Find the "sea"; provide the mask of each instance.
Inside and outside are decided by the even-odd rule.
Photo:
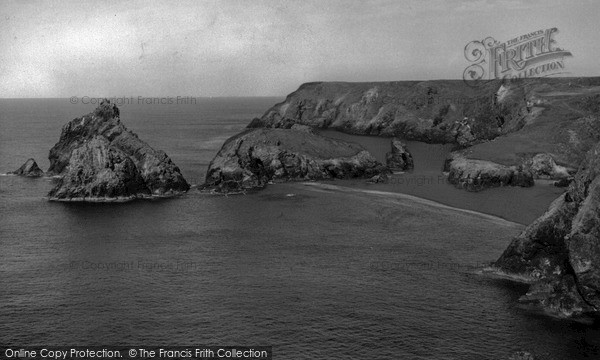
[[[388,184],[367,184],[364,179],[276,184],[246,195],[222,196],[199,192],[209,163],[225,140],[283,98],[198,98],[190,104],[124,104],[120,106],[122,122],[154,148],[166,151],[194,187],[184,197],[113,204],[57,203],[45,199],[55,179],[0,175],[0,346],[272,346],[275,359],[438,359],[467,360],[508,359],[515,351],[527,351],[544,360],[600,359],[600,325],[550,317],[519,305],[517,299],[527,291],[527,286],[480,275],[480,269],[498,258],[514,236],[541,213],[562,190],[542,181],[532,188],[499,188],[474,193],[454,188],[440,174],[449,146],[407,142],[415,160],[415,171],[396,174]],[[0,104],[0,172],[5,174],[33,157],[44,171],[48,168],[48,151],[58,140],[63,124],[94,109],[95,105],[67,99],[1,99]],[[381,160],[390,146],[389,139],[358,136],[323,130],[322,135],[359,142]]]

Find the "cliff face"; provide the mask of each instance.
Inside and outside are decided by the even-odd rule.
[[[243,132],[228,139],[210,164],[208,169],[204,188],[224,192],[238,192],[265,186],[269,181],[290,181],[361,177],[369,177],[388,172],[387,168],[375,160],[372,155],[357,144],[322,137],[304,129],[297,130],[289,129],[254,129]]]
[[[533,178],[547,178],[562,180],[569,178],[583,160],[584,154],[600,140],[600,78],[534,78],[513,82],[489,81],[474,89],[459,81],[450,81],[351,83],[311,83],[302,85],[298,90],[288,95],[285,101],[274,106],[261,117],[253,120],[248,128],[290,128],[298,124],[319,128],[329,128],[355,134],[387,136],[433,143],[451,143],[456,145],[456,151],[448,159],[446,170],[454,169],[452,182],[463,188],[480,190],[492,186],[512,185],[531,186]],[[472,186],[473,176],[485,179]]]
[[[407,140],[416,140],[435,143],[458,143],[464,146],[484,140],[494,138],[504,133],[516,130],[523,126],[523,120],[527,112],[525,98],[521,89],[504,98],[504,105],[497,104],[496,99],[500,84],[493,82],[477,89],[470,88],[460,81],[438,81],[416,82],[401,82],[353,83],[311,83],[302,85],[298,90],[288,96],[285,101],[272,107],[259,119],[254,119],[249,127],[289,128],[294,124],[301,124],[319,128],[330,128],[356,134],[390,136],[397,136]]]
[[[100,201],[104,198],[133,198],[139,196],[162,196],[173,195],[187,191],[189,186],[179,169],[163,151],[155,150],[138,138],[136,134],[126,129],[119,119],[119,109],[108,101],[103,101],[94,112],[73,120],[63,127],[59,141],[49,152],[50,166],[48,173],[52,175],[60,175],[61,179],[57,185],[49,194],[50,199],[59,200],[75,199],[79,200]]]
[[[496,269],[507,275],[533,283],[530,290],[520,301],[536,303],[553,313],[563,316],[575,316],[590,312],[597,313],[600,309],[600,143],[588,152],[567,192],[555,201],[543,216],[530,225],[517,237],[512,242],[495,264]]]

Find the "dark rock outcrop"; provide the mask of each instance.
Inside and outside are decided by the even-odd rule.
[[[9,174],[20,175],[18,176],[35,177],[39,177],[44,176],[44,172],[41,170],[36,162],[33,158],[30,158],[18,169],[12,172],[9,172]]]
[[[386,153],[386,163],[390,170],[395,171],[401,171],[415,168],[414,167],[413,158],[406,145],[396,138],[393,138],[391,142],[391,152]]]
[[[150,196],[150,191],[132,159],[102,136],[95,136],[72,151],[67,168],[58,184],[48,195],[52,199],[82,200],[95,201],[99,199],[120,199],[127,200],[142,196]]]
[[[567,168],[557,165],[553,157],[549,154],[545,153],[535,155],[533,158],[525,162],[524,167],[530,170],[533,175],[535,179],[551,179],[556,180],[565,179],[569,177],[570,175]]]
[[[234,136],[227,140],[210,164],[203,188],[223,192],[238,192],[263,187],[270,181],[320,180],[337,178],[370,177],[390,171],[384,166],[375,160],[373,156],[357,144],[327,138],[305,131],[286,129],[251,129]]]
[[[514,186],[529,187],[534,185],[534,181],[532,173],[521,166],[507,166],[484,160],[469,159],[458,153],[454,153],[446,160],[443,171],[448,172],[448,181],[458,187],[471,191],[479,191],[490,187],[507,186]]]
[[[155,150],[141,140],[121,123],[118,108],[106,99],[91,113],[71,121],[63,127],[59,141],[50,151],[50,167],[47,173],[62,176],[57,185],[49,194],[50,200],[65,200],[98,201],[117,199],[132,199],[138,197],[175,195],[188,191],[190,186],[181,174],[180,170],[164,152]]]
[[[495,264],[493,270],[518,280],[532,283],[529,292],[521,298],[521,302],[532,303],[541,306],[548,311],[556,315],[566,317],[593,313],[597,314],[600,310],[600,143],[587,153],[586,159],[579,169],[567,192],[552,203],[547,212],[526,228],[520,235],[516,237]]]

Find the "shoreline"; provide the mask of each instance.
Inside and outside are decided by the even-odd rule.
[[[527,226],[544,213],[553,201],[567,190],[553,186],[551,181],[537,179],[534,186],[527,188],[507,186],[489,188],[476,192],[461,189],[449,183],[443,171],[443,164],[453,148],[447,144],[431,144],[415,141],[404,141],[414,160],[414,169],[392,174],[386,182],[373,184],[367,183],[365,179],[355,179],[339,180],[342,185],[368,190],[374,190],[409,195],[443,204],[451,207],[470,210],[495,216]],[[385,153],[390,151],[391,138],[363,135],[353,135],[333,130],[323,130],[318,133],[324,136],[356,143],[362,146],[381,162],[385,163]]]

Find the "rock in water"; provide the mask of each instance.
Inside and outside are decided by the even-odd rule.
[[[357,144],[327,138],[309,132],[286,129],[251,129],[234,136],[227,140],[214,159],[210,163],[204,188],[224,192],[236,192],[263,187],[270,181],[316,180],[337,178],[370,177],[390,171],[385,166],[375,160],[373,156]]]
[[[526,162],[524,166],[528,167],[533,174],[535,178],[550,179],[557,179],[555,180],[567,179],[570,175],[565,167],[557,165],[554,159],[550,154],[545,153],[541,153],[536,155],[530,160]]]
[[[33,158],[30,158],[18,169],[13,172],[8,173],[22,176],[33,177],[39,177],[44,176],[44,172],[41,170],[36,162]]]
[[[72,151],[68,166],[59,183],[49,194],[50,198],[63,199],[87,199],[113,198],[130,199],[142,195],[150,195],[150,191],[132,159],[119,149],[111,145],[109,141],[101,136],[96,136]]]
[[[394,137],[391,142],[391,152],[386,153],[386,162],[388,167],[392,170],[402,171],[414,168],[413,159],[411,154],[408,150],[405,144],[398,139]]]
[[[181,174],[180,170],[163,151],[155,150],[138,138],[136,134],[128,130],[120,121],[118,107],[105,99],[94,112],[73,120],[64,126],[58,143],[51,149],[49,154],[50,164],[49,173],[63,177],[49,194],[50,200],[67,200],[100,201],[117,198],[131,199],[135,197],[176,195],[188,191],[190,186]]]
[[[489,161],[473,159],[469,159],[458,153],[454,153],[449,156],[444,165],[444,171],[448,172],[448,181],[458,187],[471,191],[479,191],[490,187],[507,186],[514,186],[529,187],[534,185],[533,175],[529,170],[525,169],[521,166],[507,166]]]
[[[598,314],[600,310],[600,143],[587,153],[586,159],[579,169],[567,192],[553,202],[547,212],[526,228],[520,235],[516,237],[495,264],[496,269],[507,275],[533,283],[528,293],[520,299],[524,302],[537,304],[556,315],[566,317],[582,315],[588,313]]]

